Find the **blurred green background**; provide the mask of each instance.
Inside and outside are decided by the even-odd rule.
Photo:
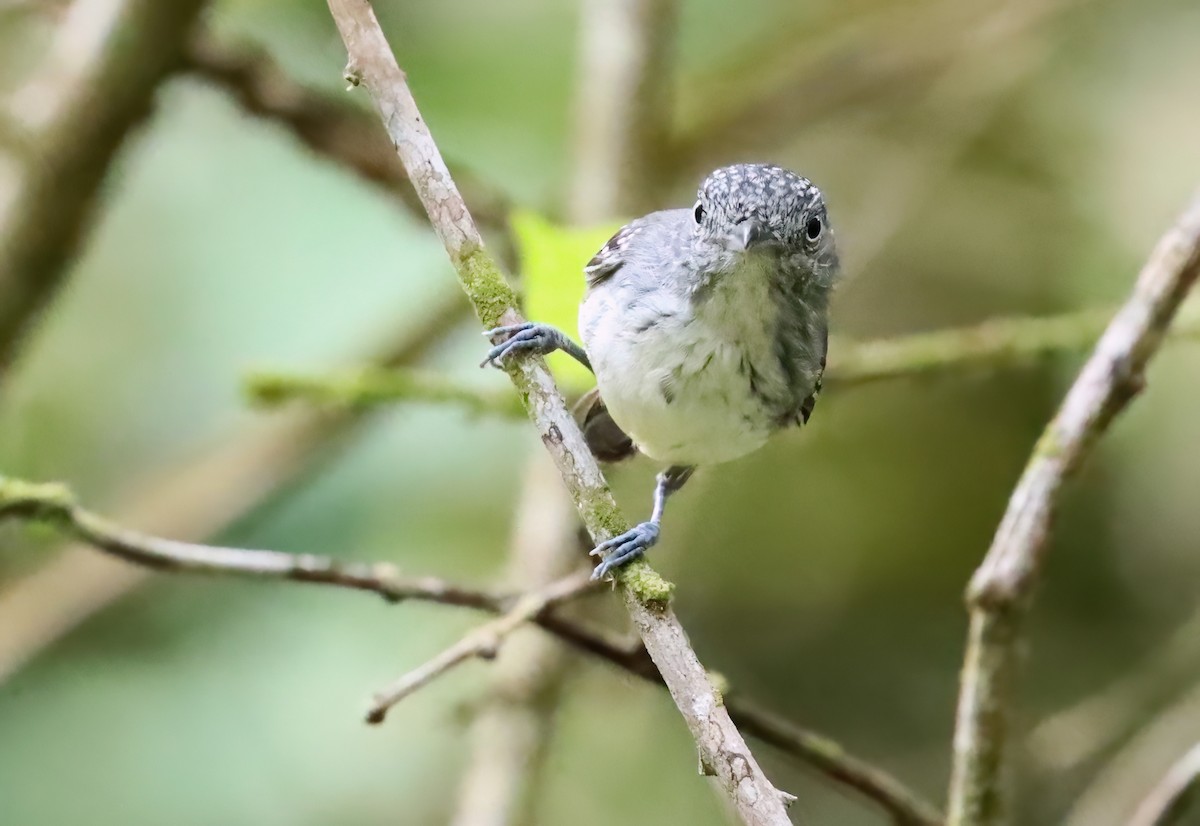
[[[1200,8],[1185,0],[1005,4],[682,0],[673,79],[676,130],[689,136],[767,90],[790,90],[760,122],[729,129],[707,164],[770,159],[809,175],[826,193],[849,276],[835,307],[834,334],[858,339],[966,324],[1003,314],[1047,314],[1120,302],[1146,254],[1200,180]],[[250,116],[205,80],[182,74],[160,89],[157,112],[127,144],[106,180],[96,229],[0,384],[0,470],[18,477],[67,480],[94,509],[113,514],[228,445],[251,444],[299,411],[254,412],[240,394],[241,376],[259,365],[309,370],[361,362],[451,291],[454,277],[433,234],[390,196],[300,145],[286,129]],[[1070,353],[1038,365],[827,392],[807,430],[788,433],[754,456],[700,473],[672,505],[654,563],[678,585],[676,608],[702,660],[745,694],[840,741],[937,801],[943,797],[965,623],[961,591],[984,551],[1031,446],[1082,359]],[[470,663],[402,703],[379,729],[359,723],[368,692],[436,653],[479,618],[456,608],[410,604],[392,608],[359,595],[289,586],[161,576],[145,581],[0,677],[0,824],[427,824],[449,819],[468,748],[466,710],[487,691],[490,664]],[[1121,706],[1034,742],[1017,760],[1018,824],[1061,823],[1101,768],[1200,679],[1200,630],[1183,660],[1157,668],[1172,632],[1197,610],[1200,463],[1199,352],[1187,343],[1167,347],[1150,372],[1150,386],[1069,490],[1034,614],[1019,717],[1029,727],[1117,682],[1142,679]],[[539,447],[529,427],[417,404],[375,415],[211,541],[395,562],[404,570],[486,585],[502,573],[524,460]],[[571,169],[580,9],[572,0],[377,0],[377,10],[444,155],[520,205],[564,221]],[[578,655],[528,822],[542,824],[727,823],[722,801],[696,775],[694,747],[665,693]],[[296,79],[341,96],[345,52],[323,4],[278,0],[229,0],[207,17],[219,39],[260,44]],[[855,826],[886,821],[815,774],[758,746],[774,784],[799,796],[798,822]],[[62,541],[45,529],[0,524],[0,604],[58,555]],[[0,88],[15,90],[35,68],[54,16],[0,10]],[[504,376],[477,371],[482,342],[469,319],[431,349],[426,367],[503,389]],[[612,475],[630,515],[646,512],[654,467],[644,459]],[[1188,715],[1138,760],[1159,767],[1200,736],[1200,714]],[[663,168],[659,204],[688,204],[704,168]],[[1122,823],[1130,800],[1116,798],[1088,826]],[[1065,766],[1049,746],[1072,749],[1072,737],[1099,744]],[[217,473],[172,507],[230,484]],[[239,475],[273,459],[248,453]],[[71,613],[51,595],[37,609]]]

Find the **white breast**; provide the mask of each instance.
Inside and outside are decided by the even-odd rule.
[[[775,385],[784,381],[774,356],[775,311],[768,295],[765,273],[749,267],[721,278],[708,298],[694,307],[689,299],[660,292],[634,297],[621,290],[595,290],[581,309],[581,329],[587,330],[586,346],[593,364],[601,394],[614,421],[630,435],[643,453],[664,463],[685,465],[718,463],[735,459],[763,446],[776,424],[750,389],[749,365],[754,364],[758,382]]]

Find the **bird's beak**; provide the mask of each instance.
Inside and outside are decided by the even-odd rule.
[[[740,224],[740,239],[743,250],[748,250],[754,245],[766,239],[769,234],[766,228],[759,222],[753,219],[749,219]]]

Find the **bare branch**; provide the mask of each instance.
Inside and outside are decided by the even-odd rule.
[[[990,826],[1001,822],[1003,806],[1002,777],[1021,626],[1040,569],[1059,492],[1068,476],[1076,470],[1115,417],[1143,387],[1145,367],[1160,345],[1177,310],[1200,273],[1200,195],[1159,243],[1140,273],[1130,299],[1115,316],[1038,443],[1015,490],[986,557],[972,579],[967,596],[971,618],[956,725],[949,819],[950,826]]]
[[[885,772],[847,753],[840,744],[821,734],[804,729],[787,719],[760,707],[751,700],[738,696],[731,691],[726,691],[726,704],[735,723],[747,734],[755,737],[789,755],[803,755],[803,759],[830,778],[874,801],[900,826],[943,826],[943,817],[938,810]]]
[[[1182,826],[1184,819],[1200,792],[1200,742],[1178,760],[1138,807],[1128,826]]]
[[[390,602],[417,599],[492,611],[505,599],[498,595],[467,589],[433,578],[402,578],[391,564],[344,563],[325,556],[202,545],[155,537],[134,531],[111,522],[79,505],[71,491],[60,483],[34,483],[0,475],[0,519],[17,518],[49,522],[98,549],[123,560],[155,570],[233,576],[256,579],[287,580],[376,593]]]
[[[370,112],[343,99],[303,85],[288,75],[263,48],[223,43],[208,31],[200,31],[189,40],[183,68],[226,92],[248,114],[282,125],[310,150],[341,165],[397,197],[412,213],[423,216],[424,212],[393,149]],[[507,198],[465,171],[456,168],[455,177],[463,186],[464,195],[481,225],[506,231],[506,218],[510,208]]]
[[[475,629],[436,657],[405,675],[375,695],[366,717],[368,723],[382,723],[388,710],[401,700],[457,665],[471,658],[494,659],[506,637],[526,623],[530,622],[556,605],[574,598],[588,591],[596,590],[597,583],[591,581],[588,572],[581,572],[519,597],[513,608],[498,618]]]
[[[87,233],[104,176],[126,137],[151,112],[154,92],[174,69],[191,27],[206,4],[205,0],[74,0],[57,30],[41,70],[15,94],[3,118],[21,132],[19,157],[0,157],[0,368],[10,361],[21,334],[58,286],[66,263],[74,256]]]
[[[330,0],[329,5],[350,57],[346,76],[367,88],[481,321],[488,327],[520,320],[514,296],[494,261],[484,251],[479,233],[452,181],[369,4],[363,0]],[[627,608],[696,741],[703,765],[715,774],[745,824],[788,824],[784,796],[769,782],[757,764],[700,664],[669,604],[671,587],[641,560],[622,570],[619,580]],[[507,368],[593,539],[599,541],[616,535],[628,527],[542,359],[531,359]]]

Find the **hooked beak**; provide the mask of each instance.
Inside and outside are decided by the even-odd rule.
[[[766,228],[761,223],[754,219],[748,219],[740,225],[740,233],[739,238],[743,250],[748,250],[753,246],[760,243],[769,237],[769,233]]]

